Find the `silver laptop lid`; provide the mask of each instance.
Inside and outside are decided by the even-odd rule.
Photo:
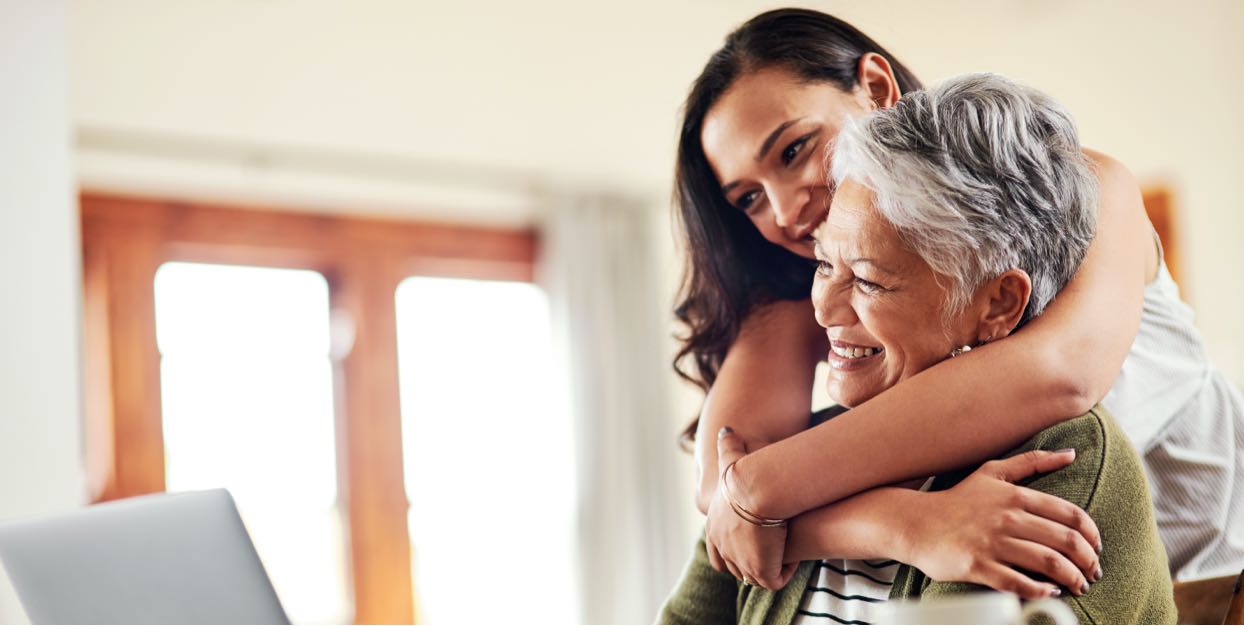
[[[63,515],[0,523],[0,560],[31,623],[230,624],[284,624],[289,623],[227,490],[144,496],[98,505]]]

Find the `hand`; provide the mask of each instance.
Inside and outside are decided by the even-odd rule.
[[[1075,459],[1074,449],[1056,452],[1032,451],[1005,460],[989,461],[950,490],[923,494],[911,499],[916,510],[908,509],[904,541],[906,561],[936,580],[969,582],[1015,593],[1027,600],[1061,595],[1058,586],[1034,580],[1016,568],[1044,576],[1078,596],[1087,591],[1089,583],[1100,579],[1099,547],[1101,537],[1095,524],[1082,509],[1060,498],[1011,483],[1030,476],[1063,468]]]
[[[719,485],[708,508],[706,524],[706,543],[710,564],[718,571],[727,571],[737,578],[771,590],[781,589],[789,582],[798,564],[782,564],[787,532],[786,526],[774,527],[761,527],[748,522],[736,514],[724,496]],[[723,428],[718,439],[718,467],[723,469],[747,454],[746,443],[729,428]]]

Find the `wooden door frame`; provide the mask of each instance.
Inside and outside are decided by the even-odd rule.
[[[345,514],[355,623],[412,623],[415,616],[407,515],[409,507],[404,487],[397,363],[395,292],[400,281],[412,275],[532,281],[537,240],[534,231],[315,214],[84,191],[80,196],[83,247],[85,447],[91,501],[98,502],[165,490],[159,359],[155,333],[154,276],[163,262],[182,261],[306,269],[322,272],[329,284],[331,307],[353,321],[352,328],[334,327],[334,346],[346,342],[352,347],[334,360],[338,491]]]

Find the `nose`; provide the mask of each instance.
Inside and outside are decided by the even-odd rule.
[[[784,190],[774,189],[769,192],[771,206],[776,223],[789,238],[796,239],[802,237],[801,231],[807,230],[815,212],[811,202],[813,195],[811,187],[801,185]]]
[[[857,319],[850,300],[851,286],[849,282],[845,284],[838,284],[818,273],[814,279],[812,294],[815,318],[818,324],[827,330],[834,327],[845,327],[853,325]]]

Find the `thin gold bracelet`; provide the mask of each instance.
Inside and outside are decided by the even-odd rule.
[[[723,470],[719,484],[723,495],[735,513],[744,520],[754,525],[768,528],[785,526],[788,520],[762,517],[749,511],[739,504],[731,492],[728,481],[728,476],[735,463],[737,463],[737,459],[732,462]]]

